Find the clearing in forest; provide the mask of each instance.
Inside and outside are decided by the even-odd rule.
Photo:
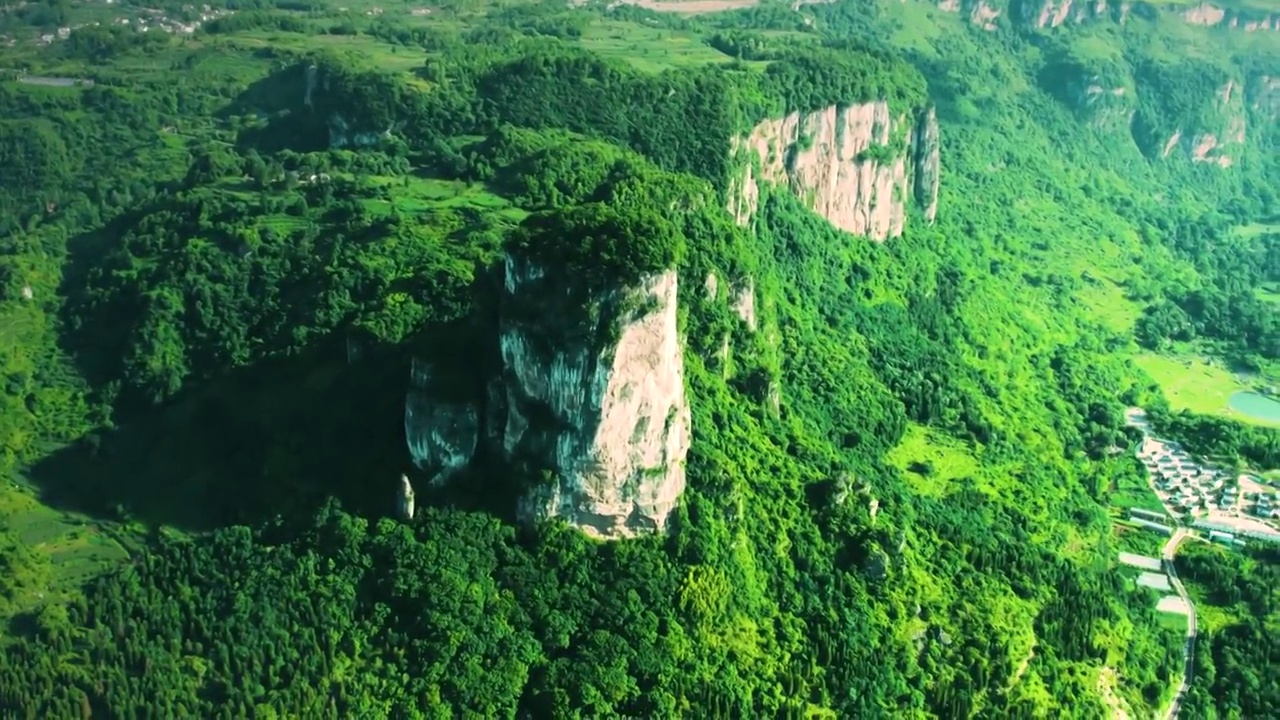
[[[10,564],[3,579],[14,592],[8,597],[0,596],[0,616],[30,610],[52,601],[63,599],[65,593],[76,589],[92,578],[117,566],[128,557],[128,552],[115,537],[117,533],[85,516],[56,510],[41,504],[26,488],[9,476],[0,476],[0,517],[5,521],[0,527],[0,545],[15,541],[22,548],[17,561]],[[5,629],[0,625],[0,638]]]
[[[980,470],[979,462],[962,443],[934,432],[926,428],[912,424],[896,448],[889,453],[888,460],[901,470],[915,492],[936,496],[945,494],[949,490],[948,486],[952,481],[968,477],[974,477]]]
[[[679,67],[701,66],[730,62],[731,58],[707,44],[701,36],[696,33],[644,26],[628,22],[601,20],[585,27],[581,41],[583,46],[595,53],[627,63],[641,71],[655,73]]]
[[[1135,363],[1159,385],[1174,410],[1189,410],[1196,413],[1230,418],[1246,422],[1253,421],[1229,408],[1229,398],[1235,393],[1248,390],[1248,386],[1236,375],[1226,368],[1199,357],[1183,356],[1170,356],[1151,353],[1139,353],[1134,358]]]

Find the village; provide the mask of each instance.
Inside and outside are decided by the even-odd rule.
[[[1247,473],[1239,473],[1195,459],[1176,442],[1163,440],[1153,435],[1141,410],[1131,409],[1127,417],[1129,424],[1142,430],[1144,437],[1137,450],[1138,457],[1149,473],[1156,494],[1163,506],[1188,525],[1207,532],[1209,540],[1223,544],[1241,546],[1245,538],[1270,542],[1280,542],[1280,493],[1268,487],[1260,477]],[[1160,514],[1151,512],[1152,518],[1143,518],[1146,513],[1135,510],[1130,513],[1135,524],[1165,534],[1172,532],[1168,526],[1159,522]]]
[[[111,19],[109,24],[128,27],[140,32],[156,31],[184,35],[190,35],[196,32],[204,23],[234,13],[230,10],[211,8],[208,4],[199,6],[183,5],[180,17],[173,17],[160,9],[140,7],[133,7],[127,11],[121,8],[121,13]],[[48,45],[69,39],[72,32],[80,27],[99,26],[99,21],[60,27],[51,32],[33,31],[28,39],[39,45]],[[12,35],[0,34],[0,46],[12,47],[25,38]],[[106,5],[115,5],[117,0],[105,0]]]

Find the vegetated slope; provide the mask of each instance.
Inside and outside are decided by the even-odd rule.
[[[1261,548],[1246,554],[1204,544],[1196,544],[1179,553],[1178,574],[1188,583],[1203,621],[1195,659],[1197,674],[1184,703],[1184,712],[1197,717],[1268,716],[1280,711],[1277,703],[1278,691],[1274,683],[1261,669],[1276,662],[1276,648],[1269,635],[1277,616],[1276,603],[1280,587],[1276,574],[1277,560],[1272,548]]]
[[[756,60],[654,75],[633,50],[634,63],[608,62],[545,35],[589,36],[597,16],[553,10],[500,14],[464,39],[438,28],[415,39],[435,51],[421,74],[367,72],[358,61],[265,60],[224,109],[198,80],[171,102],[147,79],[42,99],[16,87],[31,123],[64,122],[83,134],[58,155],[89,162],[94,133],[113,127],[144,141],[188,131],[170,160],[125,203],[110,182],[63,170],[40,182],[74,213],[40,212],[6,238],[4,312],[27,320],[8,376],[21,378],[6,444],[55,501],[186,529],[251,522],[188,538],[156,537],[132,566],[26,618],[30,635],[0,658],[0,704],[47,716],[145,710],[174,716],[516,715],[1024,717],[1102,714],[1101,670],[1118,671],[1123,702],[1140,714],[1170,695],[1181,660],[1181,636],[1156,622],[1153,597],[1115,574],[1105,499],[1127,463],[1108,458],[1136,379],[1121,357],[1149,275],[1199,276],[1139,220],[1165,214],[1197,218],[1205,203],[1267,180],[1265,167],[1149,163],[1130,137],[1094,130],[1037,85],[1042,68],[1023,39],[957,31],[910,60],[816,41],[876,34],[884,28],[839,5],[809,10],[823,22],[794,40],[776,40],[777,21],[807,27],[787,11],[716,20],[742,30]],[[523,533],[504,520],[511,491],[537,481],[516,468],[481,464],[453,480],[413,525],[359,518],[322,501],[331,494],[368,517],[390,512],[392,483],[408,459],[400,424],[410,356],[485,346],[482,321],[501,282],[492,267],[510,230],[528,211],[563,213],[601,202],[606,209],[669,216],[683,252],[652,255],[619,233],[616,257],[677,263],[693,434],[686,491],[667,537],[599,545],[554,524]],[[879,245],[838,232],[789,191],[764,186],[752,228],[738,227],[726,209],[734,138],[765,117],[881,98],[903,108],[938,103],[944,173],[936,225],[912,213],[902,238]],[[751,323],[702,282],[708,275],[757,295]],[[78,437],[110,408],[116,424],[50,456],[44,441]],[[119,113],[128,98],[154,98],[131,123]],[[217,42],[204,49],[165,49],[177,57],[220,58]],[[672,34],[714,30],[667,18]],[[1128,319],[1099,318],[1110,307],[1131,307]],[[647,32],[613,18],[612,33]],[[1236,206],[1242,218],[1257,212],[1256,198]],[[483,369],[458,367],[461,385]]]

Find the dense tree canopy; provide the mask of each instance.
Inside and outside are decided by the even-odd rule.
[[[1206,44],[1213,61],[1154,62],[1157,23],[1137,16],[1107,68],[1139,79],[1138,139],[1089,126],[1046,81],[1045,64],[1089,55],[1065,35],[966,31],[957,17],[899,3],[766,4],[739,12],[691,18],[641,9],[451,0],[371,16],[307,0],[238,0],[192,38],[86,25],[46,56],[4,48],[37,72],[94,83],[0,82],[0,574],[0,715],[80,717],[1100,717],[1115,702],[1148,715],[1171,697],[1182,669],[1182,633],[1155,614],[1156,597],[1116,567],[1111,507],[1141,477],[1113,451],[1127,444],[1123,407],[1147,399],[1157,428],[1204,453],[1280,465],[1276,431],[1171,410],[1127,359],[1135,349],[1195,348],[1271,373],[1277,359],[1275,314],[1268,312],[1280,244],[1266,228],[1271,173],[1266,146],[1228,172],[1149,152],[1180,122],[1207,122],[1229,48]],[[693,430],[686,489],[666,536],[602,545],[560,525],[519,526],[512,517],[523,470],[486,455],[441,488],[418,482],[419,517],[392,522],[392,485],[408,464],[402,425],[411,358],[450,356],[449,399],[485,389],[503,297],[504,253],[541,265],[552,291],[578,290],[583,306],[655,272],[675,269]],[[882,244],[835,230],[795,188],[761,182],[753,219],[743,224],[726,209],[731,180],[747,170],[733,142],[763,118],[881,99],[907,122],[931,107],[941,121],[944,176],[936,224],[901,197],[907,232]],[[1261,620],[1214,630],[1190,706],[1264,717],[1276,708]],[[1179,567],[1227,603],[1272,613],[1271,559],[1192,554]],[[76,8],[26,6],[0,18],[42,27]]]

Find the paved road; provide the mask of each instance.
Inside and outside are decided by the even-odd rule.
[[[1183,584],[1177,576],[1174,559],[1178,545],[1184,540],[1193,536],[1186,527],[1178,527],[1162,551],[1163,565],[1172,585],[1185,604],[1188,610],[1187,621],[1187,631],[1184,649],[1184,669],[1181,683],[1165,715],[1166,720],[1174,720],[1177,716],[1183,699],[1192,681],[1194,673],[1194,655],[1197,632],[1195,608]]]

